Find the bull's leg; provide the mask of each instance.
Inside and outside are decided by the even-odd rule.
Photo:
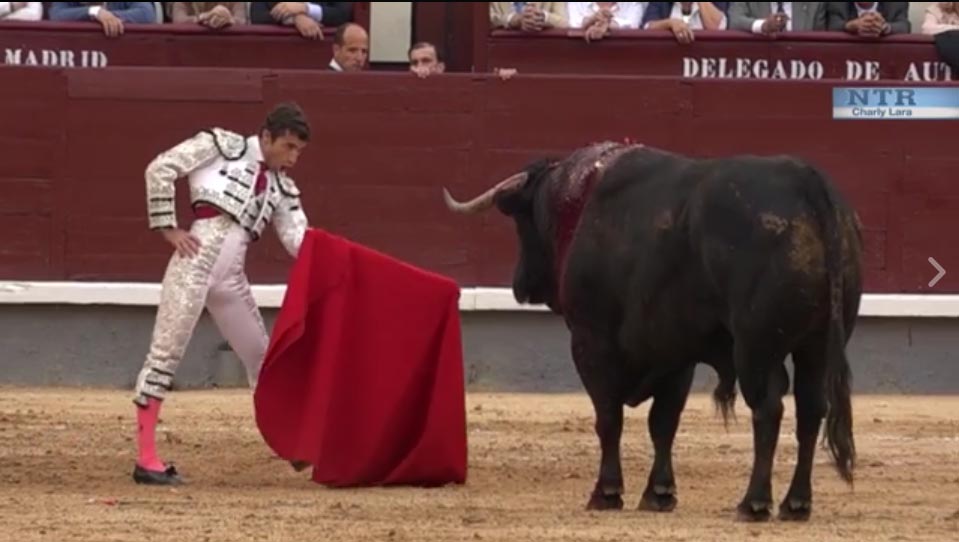
[[[687,369],[672,375],[658,384],[648,418],[648,427],[655,451],[654,462],[639,506],[640,510],[668,512],[674,510],[677,504],[676,487],[672,464],[672,450],[674,439],[687,399],[695,373],[695,365],[690,365]]]
[[[796,435],[798,446],[798,458],[792,481],[788,492],[779,509],[780,520],[804,521],[810,518],[812,506],[812,489],[811,478],[814,460],[815,445],[819,435],[822,420],[825,416],[827,407],[824,388],[825,382],[825,341],[817,342],[793,353],[795,380],[794,390],[797,421]]]
[[[737,508],[738,518],[743,521],[765,521],[771,519],[772,501],[772,471],[783,412],[782,398],[788,388],[788,375],[783,362],[785,355],[778,356],[752,351],[748,345],[737,342],[735,350],[736,364],[742,396],[752,412],[754,457],[751,477],[747,491]]]
[[[601,457],[598,478],[587,505],[588,510],[619,510],[623,508],[622,494],[624,490],[620,452],[620,445],[623,426],[623,403],[619,385],[622,381],[615,373],[619,364],[614,362],[607,348],[601,345],[600,341],[574,334],[572,341],[572,353],[577,370],[593,405],[595,413],[595,429],[601,448]]]
[[[624,485],[621,465],[620,446],[623,423],[623,404],[616,404],[607,397],[599,401],[594,401],[596,416],[595,430],[600,441],[601,453],[599,476],[587,506],[591,510],[619,510],[623,508],[622,494],[624,490]]]

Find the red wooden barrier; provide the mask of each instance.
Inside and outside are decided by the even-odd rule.
[[[669,31],[617,30],[603,40],[587,43],[581,30],[558,29],[534,34],[497,29],[491,32],[487,3],[475,2],[473,8],[474,69],[483,72],[494,67],[511,67],[523,72],[548,73],[618,74],[716,78],[894,80],[917,81],[946,81],[956,78],[948,65],[940,61],[931,37],[917,34],[890,36],[878,43],[839,32],[792,32],[777,38],[769,38],[740,31],[697,31],[693,44],[680,45]]]
[[[245,25],[214,32],[198,25],[166,24],[126,24],[124,36],[107,39],[98,23],[41,21],[37,22],[0,22],[0,52],[3,64],[40,66],[101,68],[107,66],[257,67],[287,69],[325,69],[332,56],[332,43],[335,29],[324,27],[324,41],[303,39],[294,29],[268,25]],[[370,17],[368,2],[359,2],[354,4],[354,20],[368,29]]]
[[[521,76],[507,81],[475,75],[450,75],[423,80],[404,74],[332,74],[324,72],[211,69],[110,68],[102,70],[0,69],[0,193],[0,279],[123,280],[159,281],[168,251],[157,235],[146,230],[143,168],[156,153],[209,124],[244,131],[253,130],[272,103],[293,98],[306,108],[317,136],[294,173],[305,193],[305,205],[313,223],[459,280],[464,285],[508,286],[516,249],[511,224],[494,213],[484,217],[453,216],[444,209],[439,188],[449,186],[458,197],[470,196],[542,153],[560,153],[593,140],[628,137],[647,144],[706,157],[740,153],[795,153],[824,167],[856,204],[866,227],[867,290],[874,292],[923,292],[934,272],[925,259],[932,255],[948,269],[959,269],[959,254],[954,241],[959,218],[959,197],[953,181],[959,165],[954,136],[955,124],[947,121],[831,121],[831,83],[807,81],[681,80],[675,78]],[[257,282],[283,282],[290,262],[271,234],[251,251],[252,277]],[[950,272],[934,287],[935,292],[959,292],[959,273]],[[184,185],[180,184],[181,221],[187,221]],[[581,96],[603,97],[599,111]]]

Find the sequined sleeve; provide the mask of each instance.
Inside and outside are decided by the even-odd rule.
[[[149,225],[151,229],[177,227],[175,208],[175,181],[196,169],[213,162],[220,155],[214,140],[209,132],[200,132],[195,136],[160,154],[150,162],[145,172]]]
[[[278,236],[285,249],[292,257],[296,258],[309,224],[307,217],[301,206],[299,198],[285,197],[277,210],[277,215],[274,224]]]
[[[285,178],[280,182],[280,187],[283,197],[276,211],[274,226],[278,236],[285,249],[292,257],[296,258],[309,224],[300,200],[300,192],[291,179]]]

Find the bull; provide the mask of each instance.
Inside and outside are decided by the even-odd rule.
[[[456,201],[445,188],[443,196],[449,210],[469,214],[495,208],[514,222],[520,248],[511,287],[516,301],[525,304],[545,304],[566,322],[574,365],[595,411],[595,429],[601,450],[598,474],[586,507],[592,510],[622,509],[624,486],[619,452],[625,406],[634,407],[652,398],[647,424],[655,455],[639,505],[640,510],[671,512],[678,503],[672,460],[673,442],[698,364],[712,365],[720,378],[713,396],[725,419],[733,410],[737,388],[751,411],[754,448],[751,477],[735,516],[742,521],[768,521],[773,515],[771,476],[789,382],[785,358],[792,356],[797,427],[798,458],[790,486],[779,506],[778,518],[802,522],[811,518],[813,453],[825,417],[824,436],[840,476],[852,485],[855,455],[851,401],[851,370],[844,350],[855,326],[861,295],[861,225],[855,212],[822,172],[794,157],[738,156],[700,160],[637,144],[606,142],[578,148],[563,158],[541,158],[467,202]]]

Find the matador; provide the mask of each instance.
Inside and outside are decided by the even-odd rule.
[[[150,162],[145,172],[150,229],[158,230],[175,249],[162,278],[162,289],[148,353],[135,385],[138,455],[133,474],[136,483],[166,485],[182,483],[175,466],[161,461],[156,451],[155,430],[162,401],[173,387],[174,376],[205,307],[218,329],[243,364],[251,390],[256,386],[258,373],[270,340],[244,270],[248,244],[258,239],[270,221],[286,251],[295,259],[308,225],[296,183],[287,174],[310,139],[310,127],[301,109],[295,104],[279,104],[268,114],[258,134],[247,137],[221,128],[208,128],[158,155]],[[188,231],[178,227],[175,206],[175,182],[187,178],[194,217]]]

